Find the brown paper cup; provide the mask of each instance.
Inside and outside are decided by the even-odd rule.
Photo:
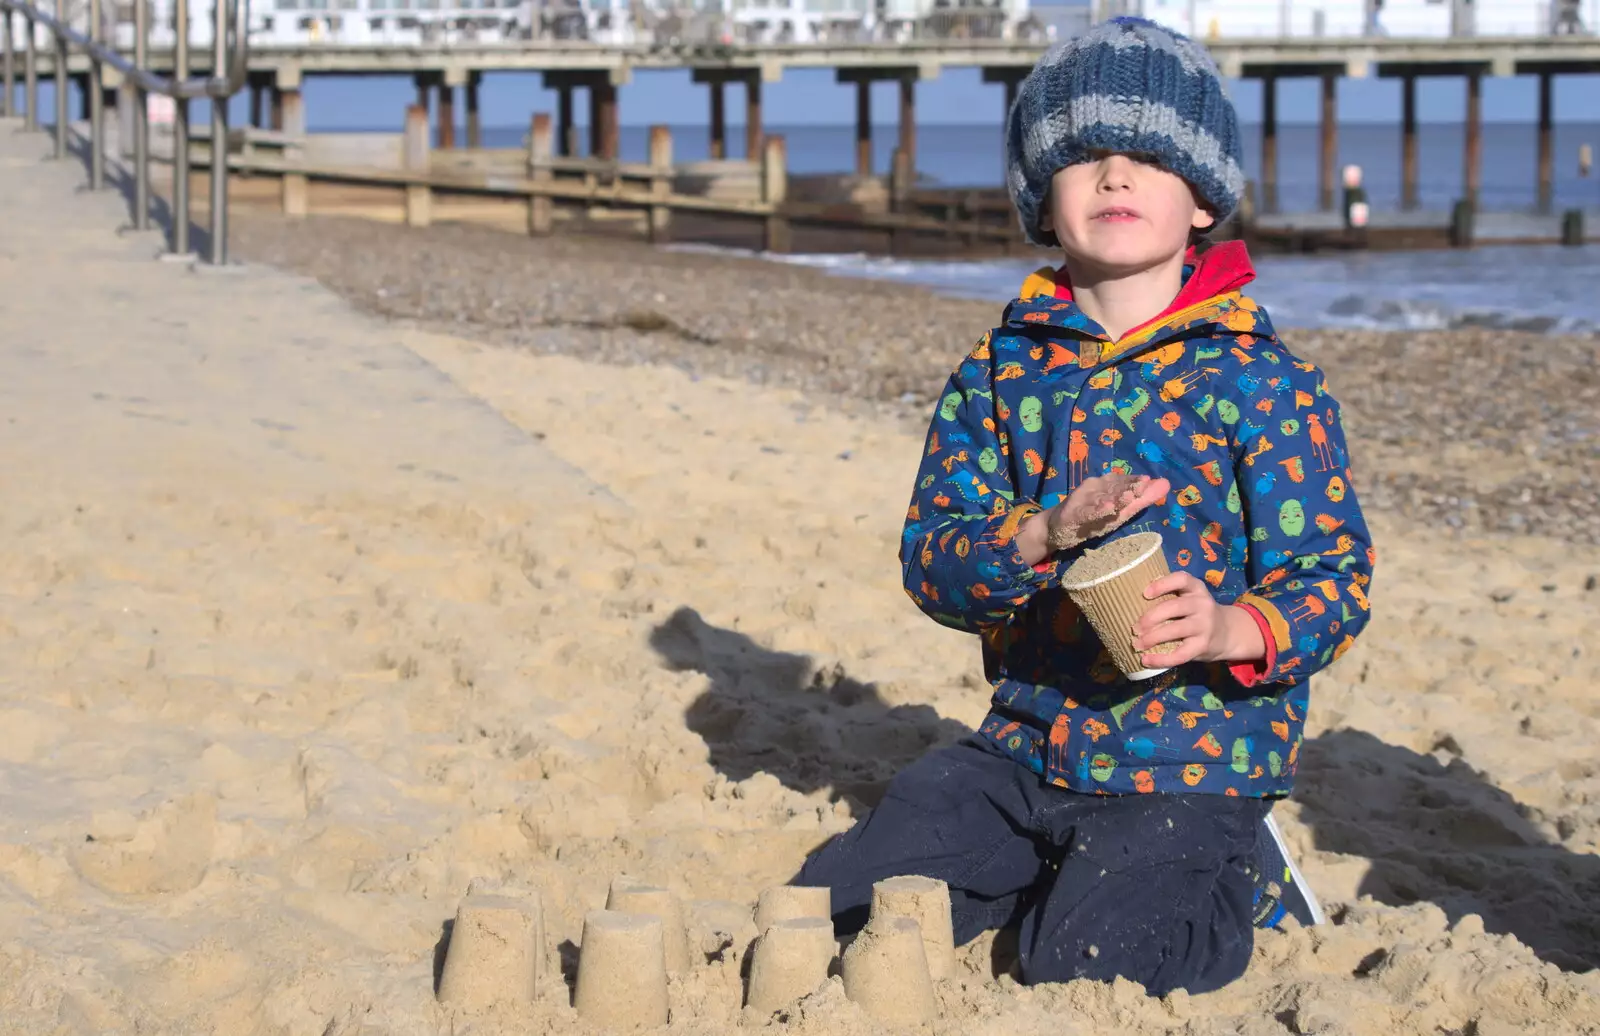
[[[1133,646],[1132,626],[1152,605],[1176,595],[1165,595],[1149,601],[1142,596],[1149,583],[1170,573],[1159,533],[1149,532],[1125,537],[1099,548],[1090,549],[1063,573],[1062,587],[1087,618],[1120,671],[1130,680],[1146,680],[1167,670],[1145,668]],[[1173,642],[1151,649],[1158,654],[1173,649]]]

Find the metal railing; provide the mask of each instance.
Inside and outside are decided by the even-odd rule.
[[[55,159],[68,157],[68,88],[71,50],[75,48],[88,56],[89,148],[89,189],[104,189],[106,168],[104,93],[105,67],[115,69],[131,92],[134,115],[134,170],[133,229],[148,230],[151,218],[148,98],[152,95],[166,96],[175,102],[169,249],[173,255],[186,256],[190,250],[190,196],[189,100],[211,99],[212,141],[209,262],[219,266],[227,263],[227,101],[247,82],[248,0],[216,0],[212,76],[190,79],[187,32],[177,34],[172,77],[164,77],[147,69],[151,0],[133,0],[135,22],[134,51],[131,60],[108,44],[101,0],[89,0],[87,34],[70,25],[66,0],[56,0],[54,15],[27,0],[0,0],[0,115],[11,116],[16,81],[12,22],[20,15],[25,26],[23,111],[26,131],[39,129],[37,29],[41,25],[52,34],[54,54]],[[178,26],[188,26],[188,0],[177,0]]]

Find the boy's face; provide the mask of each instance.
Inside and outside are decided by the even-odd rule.
[[[1053,229],[1070,262],[1101,276],[1124,276],[1161,266],[1186,252],[1191,230],[1210,227],[1213,217],[1199,205],[1191,188],[1182,178],[1138,156],[1104,153],[1058,171],[1053,178],[1049,202],[1042,219]]]

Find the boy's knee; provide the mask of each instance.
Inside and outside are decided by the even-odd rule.
[[[1221,989],[1245,973],[1253,951],[1255,932],[1250,911],[1253,889],[1246,874],[1224,864],[1217,869],[1142,878],[1139,888],[1113,879],[1078,898],[1076,905],[1046,917],[1047,925],[1026,934],[1021,976],[1026,983],[1125,979],[1140,983],[1151,996],[1162,996],[1179,988],[1195,994]],[[1165,877],[1174,884],[1160,890],[1145,883]]]
[[[1149,996],[1160,997],[1180,988],[1194,995],[1218,990],[1243,976],[1253,952],[1253,930],[1247,920],[1243,928],[1220,940],[1204,940],[1212,944],[1200,954],[1183,954],[1175,944],[1187,941],[1180,935],[1164,947],[1152,945],[1161,939],[1129,938],[1129,933],[1105,931],[1036,948],[1022,960],[1022,983],[1067,982],[1082,979],[1105,982],[1121,978],[1142,984]]]

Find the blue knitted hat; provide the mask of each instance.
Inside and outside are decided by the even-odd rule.
[[[1203,47],[1182,35],[1141,18],[1123,17],[1101,23],[1082,36],[1050,50],[1020,85],[1005,128],[1008,186],[1027,239],[1038,246],[1059,247],[1054,231],[1039,226],[1040,211],[1055,173],[1100,151],[1147,154],[1189,183],[1220,222],[1236,209],[1244,184],[1237,116],[1215,65]]]

